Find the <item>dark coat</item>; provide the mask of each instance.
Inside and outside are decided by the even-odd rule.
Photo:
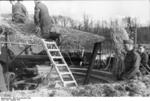
[[[149,58],[147,53],[145,51],[144,53],[140,53],[141,59],[141,63],[140,70],[143,75],[147,74],[148,73],[149,75],[150,71],[150,68],[148,64]]]
[[[51,32],[52,22],[50,18],[48,9],[45,4],[44,4],[40,2],[36,4],[35,7],[34,19],[34,23],[38,26],[40,26],[42,35],[44,36],[45,34],[49,34],[50,30]]]
[[[127,53],[125,57],[124,63],[125,65],[125,69],[123,74],[123,78],[129,79],[135,76],[136,76],[136,75],[139,71],[140,63],[141,59],[139,54],[133,50],[128,52]]]
[[[145,66],[148,64],[148,54],[145,52],[140,54],[141,58],[141,64]]]

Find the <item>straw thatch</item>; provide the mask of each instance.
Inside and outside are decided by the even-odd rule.
[[[81,31],[69,28],[66,28],[58,26],[53,25],[52,30],[53,32],[60,33],[61,35],[61,45],[60,47],[62,51],[69,52],[85,49],[85,51],[92,52],[94,44],[94,43],[103,41],[104,39],[104,37],[91,33]],[[24,42],[40,44],[39,38],[37,36],[35,32],[35,26],[32,20],[29,21],[25,24],[20,24],[12,23],[10,19],[5,19],[3,22],[3,24],[10,28],[13,32],[13,34],[9,36],[10,40],[10,41],[17,42]],[[39,48],[35,50],[41,51],[42,48],[41,47],[37,47]]]

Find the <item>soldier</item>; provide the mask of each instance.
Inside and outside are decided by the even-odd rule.
[[[133,79],[137,77],[139,74],[140,76],[139,66],[140,68],[140,63],[141,59],[140,56],[134,49],[133,41],[131,40],[124,40],[125,50],[126,48],[127,53],[124,60],[125,68],[125,70],[123,72],[121,77],[123,77],[121,78],[125,80],[129,79]]]
[[[60,34],[58,34],[54,32],[51,31],[53,22],[52,21],[50,18],[49,12],[48,9],[45,4],[41,3],[40,0],[33,0],[35,1],[35,5],[34,18],[34,22],[36,26],[36,32],[40,32],[38,31],[41,30],[41,37],[47,39],[51,39],[57,41],[57,39],[60,40],[59,37],[60,39]]]
[[[12,5],[12,21],[16,22],[17,23],[25,23],[28,17],[28,13],[25,7],[20,1],[23,1],[21,0],[17,0],[17,3],[13,4],[12,1],[10,1]]]
[[[146,53],[145,48],[143,45],[139,45],[138,50],[139,53],[141,57],[140,71],[141,71],[143,75],[146,74],[150,73],[150,68],[148,64],[148,54]]]
[[[34,22],[36,26],[36,27],[39,31],[38,27],[40,27],[40,28],[42,35],[43,38],[47,38],[48,35],[51,31],[52,23],[50,18],[48,9],[45,4],[41,3],[39,0],[35,0],[35,7],[34,18]]]

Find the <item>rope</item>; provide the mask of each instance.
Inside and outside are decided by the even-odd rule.
[[[42,46],[44,45],[35,44],[23,43],[11,42],[9,42],[1,41],[0,44],[4,44],[4,43],[17,45],[27,45],[38,46]]]

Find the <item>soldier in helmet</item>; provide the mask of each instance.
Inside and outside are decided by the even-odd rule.
[[[145,74],[149,74],[150,72],[150,68],[148,64],[148,59],[149,61],[148,56],[147,52],[146,54],[145,47],[143,45],[139,45],[138,49],[139,55],[140,53],[141,59],[140,70],[143,75]]]
[[[50,17],[48,9],[46,5],[44,4],[39,0],[34,0],[35,4],[34,17],[34,22],[36,26],[36,32],[42,31],[41,32],[41,37],[45,39],[49,39],[56,40],[54,41],[60,40],[59,37],[60,39],[60,34],[58,34],[54,32],[52,32],[52,25],[53,23]]]
[[[37,28],[40,27],[40,28],[42,35],[43,38],[47,38],[49,33],[51,32],[52,23],[50,18],[48,9],[46,5],[44,4],[39,0],[35,0],[35,5],[34,18],[34,22]]]
[[[127,52],[127,53],[124,60],[125,68],[124,72],[122,74],[121,78],[124,79],[124,80],[137,78],[137,76],[141,75],[139,70],[140,64],[141,59],[140,56],[134,49],[133,41],[131,40],[124,40],[124,45]]]

